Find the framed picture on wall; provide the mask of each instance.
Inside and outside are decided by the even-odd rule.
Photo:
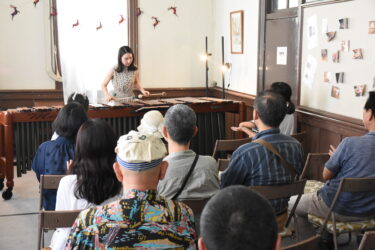
[[[230,12],[230,41],[231,53],[234,54],[243,54],[243,30],[244,32],[243,25],[243,10],[238,10],[240,11],[236,11]]]

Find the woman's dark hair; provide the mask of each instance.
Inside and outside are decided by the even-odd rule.
[[[75,190],[75,197],[85,199],[89,202],[98,205],[110,198],[120,193],[122,185],[117,179],[113,169],[113,164],[115,161],[115,149],[117,141],[117,137],[111,127],[104,121],[97,119],[86,121],[83,125],[82,125],[77,135],[75,155],[72,168],[71,173],[77,175],[77,184]]]
[[[121,46],[118,53],[118,62],[117,66],[115,70],[119,73],[125,70],[125,66],[122,62],[122,58],[126,53],[130,53],[132,55],[133,59],[133,60],[129,67],[128,68],[129,71],[133,71],[137,70],[137,68],[134,64],[134,59],[135,59],[133,51],[129,46]]]
[[[74,140],[81,125],[88,120],[87,115],[82,105],[76,102],[72,102],[64,106],[59,112],[56,118],[52,124],[53,129],[58,135],[66,138],[70,140]]]
[[[68,98],[67,103],[76,102],[80,103],[87,113],[89,106],[89,100],[87,96],[85,95],[80,94],[80,93],[75,92],[71,94],[70,94]]]
[[[372,113],[372,116],[375,117],[375,91],[370,91],[369,94],[369,96],[365,104],[364,109],[367,111],[371,109]]]
[[[292,90],[290,86],[287,83],[283,82],[274,82],[271,86],[270,90],[280,94],[283,96],[287,103],[287,114],[291,114],[295,112],[295,106],[291,101]]]

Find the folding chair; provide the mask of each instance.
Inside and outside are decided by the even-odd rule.
[[[299,180],[295,182],[294,183],[282,185],[264,186],[249,186],[249,188],[257,192],[269,200],[276,199],[284,198],[288,198],[295,195],[299,195],[298,196],[294,204],[292,209],[289,214],[286,222],[284,228],[288,228],[291,218],[295,216],[294,215],[296,208],[300,200],[300,199],[304,192],[304,188],[306,183],[306,180]]]
[[[359,246],[358,250],[371,250],[375,249],[375,231],[369,231],[364,234],[364,235]]]
[[[337,250],[338,246],[337,239],[337,234],[345,233],[349,233],[349,239],[347,243],[351,242],[351,232],[371,230],[375,229],[375,218],[361,221],[347,222],[336,222],[335,217],[334,209],[337,201],[339,197],[342,192],[350,192],[354,193],[361,192],[373,192],[375,196],[375,178],[344,178],[340,180],[340,184],[331,205],[328,213],[325,219],[309,214],[307,219],[312,223],[320,227],[319,235],[320,235],[326,230],[333,235],[334,245],[336,250]],[[332,221],[328,221],[331,217]]]
[[[290,135],[292,137],[299,141],[302,144],[304,144],[306,137],[306,132],[304,131]]]
[[[39,218],[38,241],[38,249],[41,249],[42,246],[44,246],[44,229],[48,230],[52,230],[61,227],[70,227],[73,225],[74,221],[78,215],[81,210],[61,211],[44,211],[42,207],[43,201],[43,189],[57,189],[59,185],[60,181],[65,175],[41,175],[40,180],[40,191],[39,214]]]
[[[200,223],[200,219],[202,211],[207,202],[208,202],[209,198],[207,199],[198,199],[200,200],[187,199],[179,200],[179,201],[184,203],[188,206],[193,210],[195,222],[196,232],[199,237]]]
[[[318,249],[318,245],[321,238],[319,235],[316,235],[296,243],[282,248],[284,250],[316,250]]]
[[[247,143],[251,142],[253,140],[250,138],[244,138],[246,139],[242,139],[224,140],[216,140],[215,146],[213,152],[212,157],[216,159],[216,160],[220,157],[216,156],[218,155],[218,152],[224,152],[231,153],[237,149],[240,146]]]
[[[218,159],[218,171],[225,171],[229,164],[229,161],[231,160],[227,159]]]
[[[330,157],[328,153],[309,153],[306,160],[303,170],[300,176],[300,179],[314,180],[324,182],[324,180],[322,176],[322,173],[324,168],[324,164],[328,161]]]

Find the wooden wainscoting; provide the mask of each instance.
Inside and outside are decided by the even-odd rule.
[[[340,143],[343,138],[350,136],[360,136],[365,134],[368,132],[363,125],[361,120],[347,117],[306,107],[297,107],[297,117],[299,131],[307,131],[306,146],[307,152],[320,153],[328,152],[330,144],[336,146]]]
[[[12,108],[23,107],[29,107],[45,105],[45,106],[49,106],[63,103],[63,91],[53,89],[49,90],[42,89],[44,90],[0,90],[0,109],[3,110]]]

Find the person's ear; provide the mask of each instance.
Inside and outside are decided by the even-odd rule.
[[[281,237],[278,233],[277,238],[275,246],[275,250],[281,250],[282,249],[281,246]]]
[[[164,126],[163,125],[162,132],[163,136],[166,141],[168,141],[168,137],[169,139],[168,135],[167,128]]]
[[[198,127],[196,126],[193,133],[193,137],[197,135],[198,131]]]
[[[259,114],[254,108],[253,113],[253,120],[258,120],[259,118]]]
[[[159,180],[160,180],[164,179],[168,166],[168,162],[166,161],[162,161],[160,164],[160,169]]]
[[[206,250],[207,249],[204,243],[202,238],[200,237],[198,241],[198,249],[201,250]]]
[[[123,178],[123,175],[120,169],[121,166],[116,162],[113,164],[113,168],[116,176],[119,181],[122,182]]]

